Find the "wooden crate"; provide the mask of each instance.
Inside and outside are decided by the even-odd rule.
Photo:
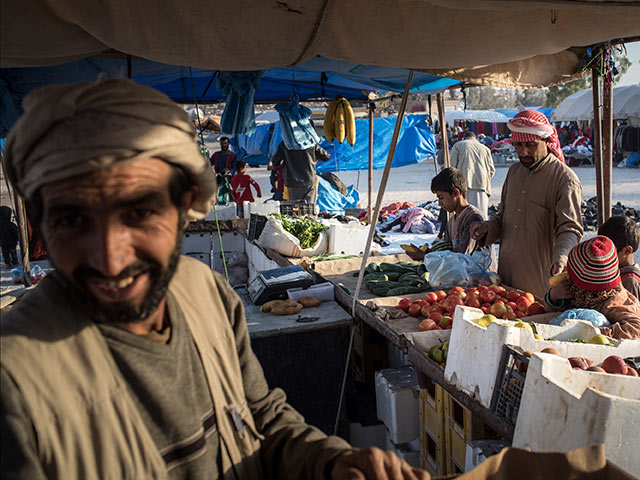
[[[442,475],[446,473],[445,456],[444,406],[444,391],[441,386],[429,379],[425,388],[420,390],[419,410],[420,412],[420,450],[421,468],[425,469],[433,475]]]

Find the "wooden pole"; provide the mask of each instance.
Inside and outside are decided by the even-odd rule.
[[[603,185],[603,221],[606,221],[612,215],[612,194],[611,190],[612,178],[613,146],[613,83],[610,75],[605,75],[603,82],[603,97],[602,130],[602,149],[603,167],[602,171],[603,175],[602,179]]]
[[[370,101],[368,110],[369,128],[368,162],[368,223],[371,224],[372,220],[372,185],[373,155],[373,128],[374,116],[375,104]]]
[[[16,218],[18,222],[22,258],[23,280],[24,284],[28,286],[32,284],[30,273],[29,246],[29,239],[23,198],[18,193],[14,191],[15,195],[15,200]]]
[[[447,131],[445,119],[444,98],[444,92],[437,93],[437,103],[440,126],[441,134],[441,148],[443,149],[444,167],[445,168],[451,167],[450,163]]]
[[[597,220],[598,228],[603,222],[604,215],[603,186],[602,142],[602,125],[600,108],[601,104],[601,78],[595,66],[592,70],[592,84],[593,106],[593,134],[595,163],[596,185],[597,213]]]

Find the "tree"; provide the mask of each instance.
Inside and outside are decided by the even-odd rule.
[[[556,107],[567,97],[576,92],[587,88],[591,88],[591,76],[587,77],[560,85],[549,87],[545,103],[545,106],[550,107]],[[614,81],[618,81],[631,65],[631,61],[624,55],[616,57],[615,67],[617,71],[616,75],[614,77]]]

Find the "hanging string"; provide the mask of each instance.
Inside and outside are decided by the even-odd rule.
[[[206,149],[202,132],[203,132],[199,112],[199,106],[197,101],[191,66],[189,67],[189,71],[196,114],[198,125],[199,135],[201,143],[201,152],[208,162],[209,160],[206,154]],[[229,282],[229,278],[221,234],[221,233],[217,211],[216,204],[213,205],[216,227],[220,248],[222,261],[227,282]]]

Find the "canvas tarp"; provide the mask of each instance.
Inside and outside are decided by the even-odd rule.
[[[568,121],[585,121],[593,119],[593,95],[591,89],[585,89],[575,93],[563,100],[554,111],[551,117],[551,121],[555,122]],[[614,120],[627,120],[630,125],[640,127],[640,85],[632,85],[628,86],[615,87],[613,90],[613,106],[612,115]]]
[[[508,86],[549,84],[576,71],[579,56],[568,49],[640,34],[640,2],[629,0],[607,1],[524,0],[390,0],[383,2],[364,0],[290,0],[286,2],[267,0],[170,1],[166,0],[21,0],[1,0],[2,16],[1,23],[2,67],[58,64],[110,51],[114,51],[172,65],[187,65],[203,69],[244,70],[266,69],[294,65],[317,56],[359,64],[418,69],[477,83]]]

